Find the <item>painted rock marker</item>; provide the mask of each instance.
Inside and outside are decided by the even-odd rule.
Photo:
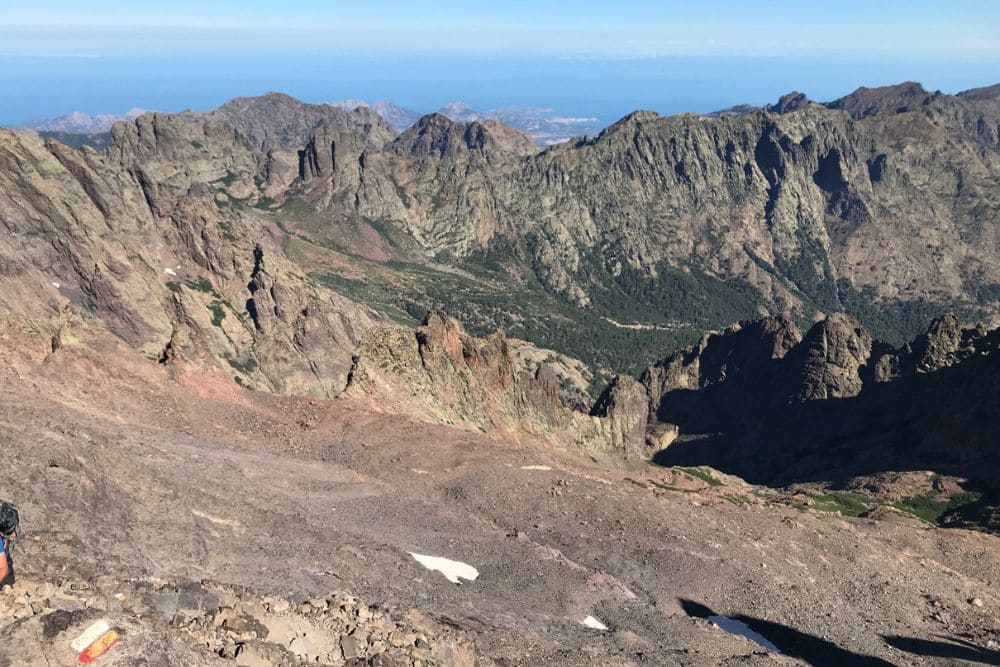
[[[78,662],[83,663],[91,663],[106,653],[119,642],[120,637],[117,631],[113,630],[105,620],[101,619],[89,626],[84,632],[71,642],[71,648],[78,653]]]

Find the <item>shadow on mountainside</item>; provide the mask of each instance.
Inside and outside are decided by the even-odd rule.
[[[970,358],[963,363],[934,372],[900,378],[890,383],[866,385],[859,395],[849,398],[788,402],[781,387],[719,384],[696,391],[680,390],[665,394],[657,412],[657,420],[677,424],[682,434],[707,434],[700,437],[682,438],[654,455],[654,463],[666,466],[709,465],[727,473],[736,474],[753,483],[781,486],[799,482],[842,480],[887,471],[929,470],[968,478],[970,486],[986,492],[1000,490],[1000,418],[995,407],[1000,404],[1000,354]]]
[[[885,641],[894,648],[924,657],[956,659],[974,663],[990,665],[1000,665],[1000,651],[983,648],[967,641],[943,638],[945,641],[936,641],[894,636],[885,636]]]
[[[679,599],[682,609],[690,616],[698,618],[724,618],[743,624],[778,648],[783,654],[800,659],[815,667],[840,667],[844,665],[854,665],[862,667],[893,667],[891,663],[880,658],[853,652],[828,641],[779,623],[742,615],[727,616],[723,617],[704,605],[687,599]]]

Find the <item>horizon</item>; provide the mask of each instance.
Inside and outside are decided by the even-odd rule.
[[[446,100],[430,108],[416,108],[401,104],[390,98],[375,98],[347,97],[340,99],[305,99],[282,90],[269,90],[249,95],[238,95],[225,99],[217,105],[199,108],[187,107],[172,109],[147,108],[136,105],[123,109],[90,112],[74,109],[58,115],[24,119],[18,122],[0,126],[16,128],[28,123],[48,121],[80,115],[92,118],[102,116],[122,116],[132,112],[155,113],[180,113],[188,111],[203,112],[210,111],[235,99],[261,97],[269,95],[284,95],[308,104],[349,105],[370,106],[381,103],[387,103],[395,105],[404,111],[413,112],[423,116],[444,111],[449,107],[457,106],[478,113],[493,113],[505,111],[532,110],[554,113],[559,110],[550,106],[528,105],[496,105],[484,107],[469,104],[463,99],[458,98]],[[802,92],[810,101],[822,104],[829,103],[859,90],[910,84],[920,85],[926,92],[954,95],[970,90],[1000,85],[1000,79],[994,82],[985,82],[981,85],[951,90],[944,90],[928,86],[919,81],[906,80],[872,86],[860,85],[828,99],[821,99],[797,88],[790,89],[768,101],[759,103],[737,102],[725,106],[703,111],[679,111],[662,115],[693,113],[707,114],[745,105],[761,108],[778,101],[781,96]],[[596,117],[569,117],[570,121],[587,122],[600,122],[609,125],[637,111],[658,111],[638,107],[606,122]]]
[[[969,75],[931,78],[932,83],[914,77],[870,76],[852,83],[848,74],[829,77],[811,87],[784,83],[793,78],[778,70],[764,80],[720,85],[718,91],[706,90],[709,80],[726,81],[729,65],[751,69],[772,59],[731,61],[727,59],[638,58],[606,60],[564,60],[570,65],[554,75],[574,73],[572,65],[586,65],[593,69],[608,68],[612,71],[596,74],[613,79],[617,64],[631,63],[637,71],[634,79],[614,82],[611,96],[585,99],[577,88],[545,93],[549,86],[539,84],[525,88],[509,85],[499,93],[485,94],[480,90],[447,84],[418,92],[419,85],[390,81],[364,87],[348,76],[346,82],[290,78],[285,87],[266,85],[279,82],[269,79],[263,83],[238,81],[207,91],[198,78],[189,81],[187,91],[168,90],[166,96],[143,87],[102,91],[101,81],[80,84],[79,94],[48,95],[40,105],[29,95],[19,103],[9,99],[0,109],[0,126],[18,127],[80,113],[88,116],[122,115],[135,109],[168,113],[212,110],[233,99],[281,93],[311,104],[334,104],[346,102],[387,102],[424,116],[452,104],[462,103],[479,112],[541,108],[557,116],[594,119],[595,124],[605,127],[637,110],[649,110],[665,115],[688,113],[705,114],[744,104],[761,108],[792,92],[803,92],[810,100],[821,103],[833,101],[862,88],[876,88],[914,82],[926,89],[953,95],[966,90],[999,84],[1000,79]],[[662,73],[661,77],[678,84],[666,94],[623,95],[637,80],[654,78],[648,70],[659,66],[681,69],[688,65],[699,66],[704,79]],[[11,74],[4,66],[9,59],[0,58],[0,84]],[[60,58],[44,58],[41,64],[59,66]],[[369,60],[368,67],[387,67],[389,63]],[[118,75],[104,77],[109,84],[118,80]],[[115,65],[115,60],[104,60],[105,65]],[[74,106],[66,104],[69,99],[80,103]],[[514,60],[500,63],[515,67]],[[164,71],[155,78],[162,82]]]
[[[202,3],[180,0],[166,14],[118,0],[91,3],[84,8],[67,0],[49,0],[43,8],[23,2],[12,3],[0,23],[0,125],[16,125],[75,113],[120,114],[134,107],[170,112],[213,109],[231,98],[279,91],[313,103],[351,99],[384,100],[425,114],[459,99],[480,110],[508,107],[547,107],[564,116],[596,117],[604,126],[639,108],[669,115],[684,112],[706,113],[740,104],[762,106],[795,89],[818,101],[834,100],[858,88],[918,81],[928,89],[952,93],[996,83],[1000,65],[1000,6],[968,0],[941,7],[932,2],[880,3],[877,7],[855,0],[827,9],[774,0],[754,9],[732,0],[694,8],[684,3],[637,0],[610,8],[594,1],[530,3],[520,1],[500,7],[471,6],[448,0],[429,8],[382,0],[360,7],[332,7],[316,1],[284,3],[279,10],[262,1]]]

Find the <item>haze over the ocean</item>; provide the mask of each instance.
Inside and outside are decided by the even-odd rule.
[[[739,103],[763,104],[795,88],[820,101],[842,95],[859,85],[875,86],[913,79],[946,92],[995,83],[1000,71],[1000,4],[989,2],[843,2],[821,8],[794,2],[715,2],[710,9],[679,2],[636,1],[609,5],[596,2],[515,2],[492,6],[450,0],[402,10],[382,0],[351,6],[317,2],[174,2],[166,19],[157,9],[122,1],[104,2],[97,8],[65,0],[43,3],[15,2],[5,9],[0,34],[0,123],[9,124],[71,112],[116,113],[135,107],[169,110],[212,108],[234,96],[280,90],[313,102],[350,98],[385,99],[426,112],[459,98],[478,108],[518,105],[549,106],[568,116],[596,116],[607,123],[638,107],[669,113],[685,111],[705,112]]]

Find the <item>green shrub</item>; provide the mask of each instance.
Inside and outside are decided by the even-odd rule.
[[[837,512],[845,516],[857,517],[867,512],[870,508],[871,500],[864,496],[848,492],[834,491],[815,497],[812,507],[818,511]]]
[[[212,324],[217,327],[221,327],[222,323],[226,316],[226,313],[221,302],[217,301],[213,301],[208,307],[211,311],[213,316],[212,319]]]
[[[232,358],[227,358],[227,361],[231,367],[240,372],[247,375],[251,374],[257,369],[257,363],[255,359],[250,358],[245,362],[240,362]]]
[[[723,482],[715,478],[706,470],[698,468],[686,468],[678,467],[677,469],[691,476],[701,480],[713,487],[722,486]]]
[[[979,500],[982,494],[975,492],[963,492],[954,495],[949,498],[942,499],[937,495],[932,493],[920,496],[907,497],[893,504],[896,508],[936,525],[944,514],[950,511]]]
[[[196,280],[188,280],[185,284],[191,289],[205,293],[214,293],[214,289],[210,281],[204,278],[200,278]]]

